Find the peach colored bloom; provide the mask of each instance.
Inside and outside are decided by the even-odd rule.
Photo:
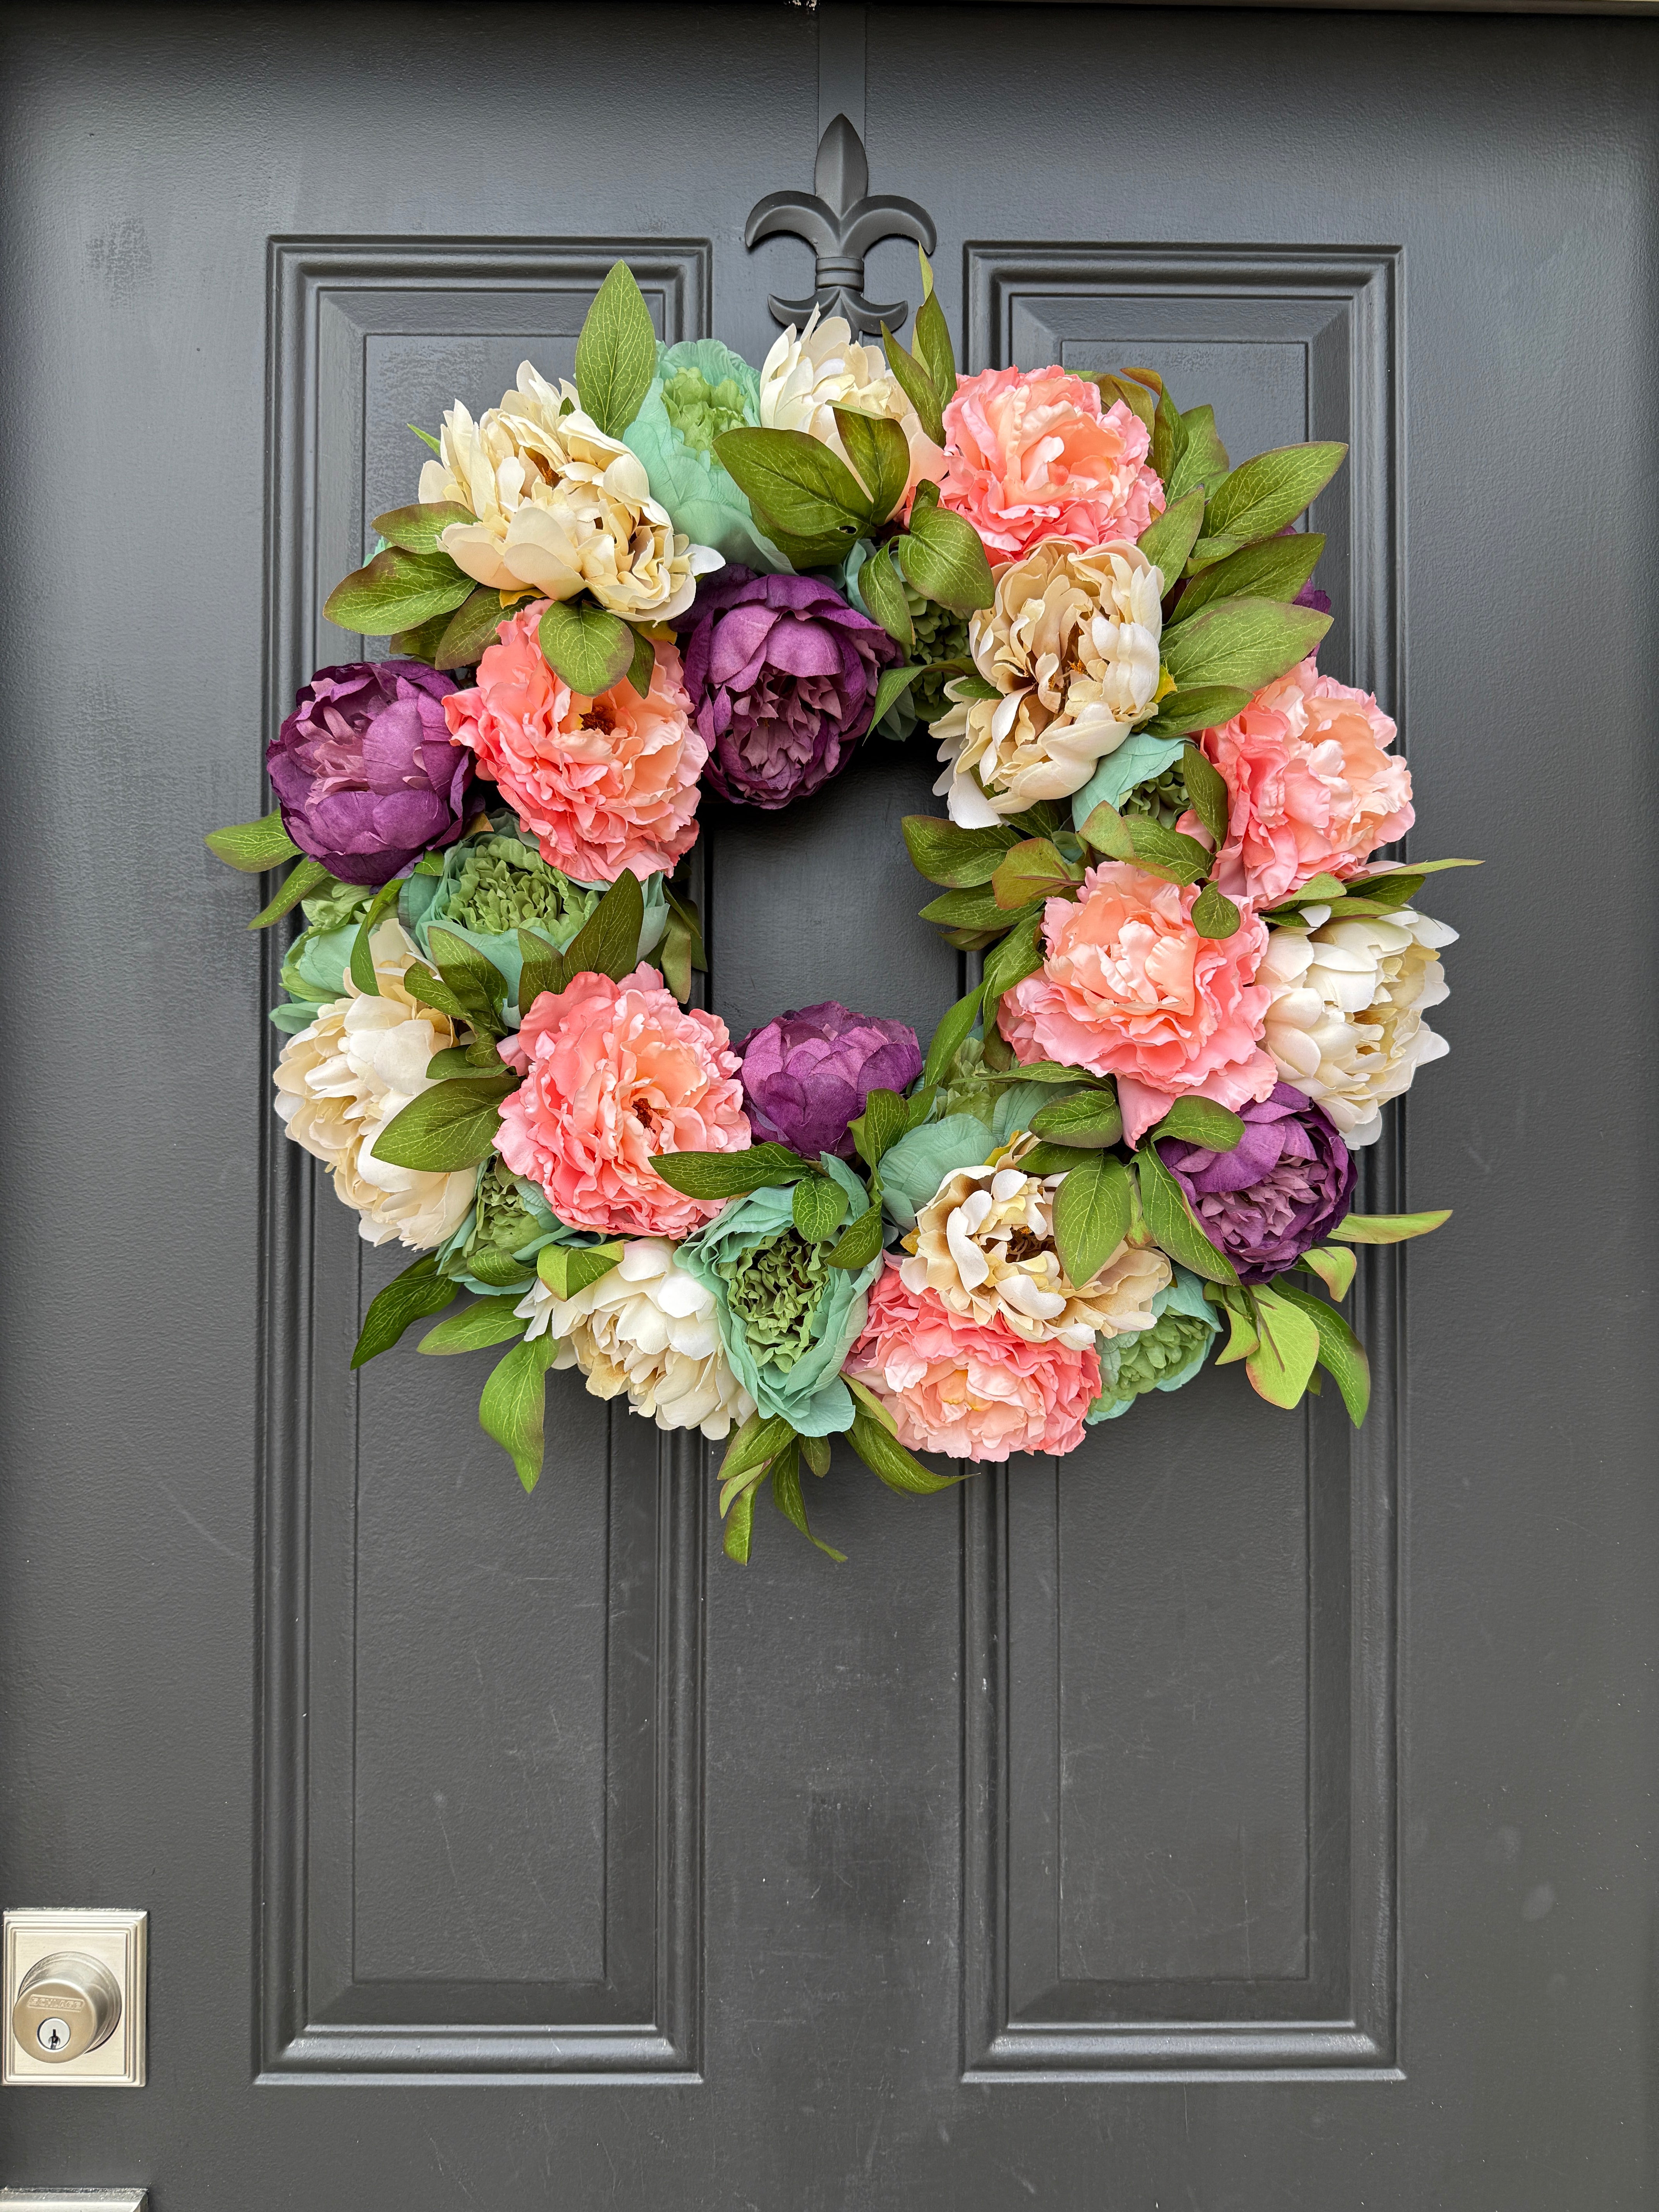
[[[513,614],[499,626],[497,643],[484,650],[474,688],[453,693],[443,701],[453,741],[475,752],[480,774],[495,782],[548,862],[580,882],[611,884],[626,867],[641,878],[672,867],[696,842],[698,779],[708,747],[692,723],[677,650],[658,642],[649,695],[642,699],[627,678],[593,699],[572,691],[543,657],[538,641],[539,621],[549,603],[543,599]]]
[[[958,1459],[1002,1462],[1017,1451],[1062,1455],[1081,1441],[1085,1413],[1101,1389],[1099,1357],[1092,1344],[1080,1350],[1056,1337],[1036,1343],[1018,1335],[1001,1320],[981,1322],[950,1310],[932,1291],[912,1292],[891,1257],[868,1294],[868,1319],[842,1370],[872,1390],[893,1416],[899,1441],[912,1450],[940,1452]]]
[[[1231,898],[1272,904],[1323,871],[1343,879],[1352,875],[1377,848],[1402,836],[1414,821],[1410,773],[1405,761],[1388,753],[1397,730],[1370,694],[1319,674],[1312,656],[1263,690],[1237,717],[1196,740],[1226,781],[1229,800],[1228,836],[1213,872],[1218,888]],[[1204,834],[1194,817],[1186,817],[1180,826],[1189,833]]]
[[[1105,862],[1086,872],[1077,902],[1054,898],[1045,904],[1042,928],[1047,953],[1042,969],[1021,981],[1001,1001],[999,1024],[1021,1061],[1047,1058],[1115,1077],[1127,1133],[1132,1142],[1166,1110],[1175,1097],[1199,1093],[1231,1108],[1267,1097],[1279,1076],[1273,1060],[1259,1043],[1270,993],[1253,981],[1268,940],[1265,926],[1247,904],[1235,935],[1220,940],[1200,937],[1189,921],[1199,890],[1167,882],[1127,863]]]
[[[1030,373],[1007,368],[961,380],[944,414],[947,459],[941,486],[941,503],[963,515],[980,534],[994,560],[1022,556],[1040,538],[1058,535],[1085,547],[1114,539],[1136,540],[1165,503],[1161,481],[1146,463],[1151,441],[1146,428],[1121,400],[1105,409],[1097,386],[1055,366]]]
[[[636,1236],[684,1237],[720,1211],[720,1202],[696,1201],[673,1190],[651,1168],[652,1156],[679,1150],[745,1150],[752,1139],[741,1103],[740,1064],[723,1022],[711,1012],[681,1008],[651,967],[643,963],[621,985],[599,973],[580,973],[562,993],[544,993],[529,1007],[520,1031],[501,1042],[500,1055],[526,1079],[503,1103],[495,1146],[511,1170],[539,1183],[556,1216],[570,1227]]]

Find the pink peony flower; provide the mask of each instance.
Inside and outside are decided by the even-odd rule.
[[[658,642],[649,695],[642,699],[627,678],[593,699],[573,692],[542,656],[537,632],[548,602],[543,599],[518,611],[499,626],[498,641],[481,655],[476,687],[453,693],[443,701],[453,741],[475,752],[480,774],[495,782],[548,862],[581,883],[611,883],[626,867],[641,878],[672,867],[696,841],[698,781],[708,748],[692,724],[677,649]]]
[[[1324,871],[1343,879],[1352,875],[1376,848],[1401,836],[1414,821],[1410,773],[1404,760],[1388,754],[1397,729],[1370,694],[1320,675],[1313,656],[1264,689],[1237,717],[1196,740],[1227,782],[1229,803],[1228,836],[1214,871],[1218,887],[1231,899],[1271,904]],[[1188,833],[1206,836],[1195,817],[1187,816],[1179,824]]]
[[[842,1369],[878,1396],[895,1419],[899,1441],[911,1450],[936,1451],[960,1459],[1002,1462],[1017,1451],[1059,1455],[1071,1451],[1082,1438],[1085,1413],[1101,1389],[1100,1364],[1094,1346],[1077,1351],[1057,1338],[1030,1343],[999,1319],[985,1324],[950,1311],[933,1291],[907,1291],[891,1256],[868,1295],[867,1320]]]
[[[1043,915],[1044,965],[1002,997],[998,1024],[1020,1060],[1053,1060],[1115,1077],[1127,1137],[1133,1142],[1181,1096],[1199,1093],[1231,1109],[1267,1097],[1278,1079],[1274,1061],[1258,1044],[1271,992],[1252,981],[1268,943],[1267,927],[1247,904],[1231,939],[1201,938],[1189,921],[1199,890],[1167,882],[1127,863],[1105,862],[1085,873],[1078,901],[1049,900]]]
[[[623,984],[592,972],[580,974],[562,993],[544,993],[532,1003],[518,1033],[501,1041],[499,1054],[526,1079],[503,1103],[495,1146],[513,1172],[539,1182],[556,1218],[570,1227],[629,1235],[684,1237],[720,1212],[720,1201],[696,1201],[672,1189],[649,1165],[653,1155],[680,1150],[745,1150],[752,1139],[743,1107],[738,1062],[723,1022],[711,1012],[681,1008],[653,969],[643,963]]]
[[[1098,386],[1053,366],[1033,373],[1007,368],[961,380],[944,414],[947,459],[941,483],[941,503],[967,518],[981,538],[994,562],[1023,556],[1038,539],[1058,535],[1086,548],[1109,540],[1136,540],[1165,504],[1162,483],[1146,461],[1151,441],[1146,428],[1121,400],[1104,409]]]

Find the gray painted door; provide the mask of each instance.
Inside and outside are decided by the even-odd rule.
[[[7,930],[3,1899],[149,1909],[150,2086],[0,2098],[0,2182],[150,2185],[155,2210],[1110,2206],[1132,2212],[1634,2212],[1652,2203],[1658,1517],[1648,1269],[1655,1261],[1655,22],[1344,13],[744,8],[27,10],[5,27],[5,907]],[[1352,441],[1346,487],[1325,508],[1339,617],[1328,659],[1402,718],[1427,852],[1486,855],[1437,902],[1454,923],[1452,1045],[1371,1160],[1372,1203],[1454,1204],[1452,1227],[1364,1286],[1379,1405],[1355,1443],[1330,1401],[1286,1418],[1214,1374],[1078,1454],[913,1503],[838,1463],[816,1509],[841,1571],[768,1521],[746,1573],[722,1561],[698,1462],[555,1377],[549,1473],[530,1502],[472,1423],[469,1376],[404,1352],[347,1376],[354,1315],[392,1268],[272,1133],[249,887],[204,856],[201,830],[258,811],[260,740],[313,660],[337,656],[319,599],[413,476],[406,422],[496,396],[524,353],[557,374],[603,268],[626,252],[666,331],[768,346],[767,294],[805,289],[804,249],[740,241],[761,193],[807,184],[823,110],[863,121],[876,189],[918,198],[938,221],[939,287],[969,364],[1159,362],[1188,402],[1213,399],[1236,453],[1310,434]],[[784,817],[708,817],[714,997],[734,1026],[828,994],[928,1025],[957,988],[900,853],[896,817],[926,800],[929,763],[880,745],[821,799]],[[872,258],[873,297],[914,288],[896,246]]]

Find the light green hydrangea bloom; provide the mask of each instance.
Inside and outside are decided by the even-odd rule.
[[[448,1239],[437,1249],[438,1273],[478,1296],[523,1295],[536,1280],[536,1255],[548,1244],[585,1245],[604,1241],[597,1233],[571,1230],[554,1217],[538,1185],[513,1175],[494,1152],[480,1166],[473,1207]]]
[[[654,497],[693,543],[714,547],[727,560],[767,573],[787,572],[789,563],[757,527],[746,497],[713,452],[714,440],[726,429],[758,425],[759,378],[754,368],[715,339],[699,339],[658,348],[658,374],[623,440],[645,466]]]
[[[1088,1425],[1119,1417],[1142,1395],[1155,1389],[1166,1393],[1181,1388],[1198,1373],[1207,1358],[1220,1325],[1220,1313],[1205,1297],[1202,1281],[1177,1265],[1171,1284],[1153,1298],[1154,1325],[1151,1329],[1098,1341],[1103,1388],[1085,1417]]]

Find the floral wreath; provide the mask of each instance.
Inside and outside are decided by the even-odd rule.
[[[1310,582],[1324,538],[1293,528],[1346,449],[1304,443],[1231,465],[1207,406],[1180,412],[1155,373],[994,370],[960,378],[927,262],[911,344],[861,345],[838,317],[787,330],[758,371],[713,339],[662,347],[627,266],[612,268],[584,324],[572,383],[550,384],[527,362],[497,409],[448,410],[412,504],[377,518],[380,550],[327,599],[331,621],[389,642],[390,658],[317,670],[266,750],[276,810],[206,842],[248,873],[296,862],[252,927],[301,909],[283,967],[276,1103],[289,1136],[325,1164],[370,1243],[398,1240],[420,1255],[370,1304],[354,1368],[468,1293],[420,1342],[431,1355],[509,1345],[483,1386],[478,1416],[532,1490],[542,1467],[545,1370],[567,1368],[659,1425],[730,1441],[718,1474],[726,1553],[746,1561],[760,1488],[809,1537],[801,1472],[825,1474],[837,1433],[886,1485],[912,1493],[951,1486],[917,1453],[973,1463],[1072,1452],[1091,1426],[1232,1360],[1273,1404],[1290,1408],[1328,1373],[1357,1425],[1370,1393],[1365,1353],[1340,1311],[1362,1247],[1419,1236],[1447,1214],[1355,1215],[1355,1158],[1420,1066],[1447,1049],[1423,1018],[1447,994],[1438,951],[1455,933],[1411,904],[1437,863],[1376,860],[1413,823],[1410,775],[1376,698],[1316,670],[1330,603]],[[699,793],[772,810],[817,792],[872,732],[902,742],[924,727],[939,749],[946,816],[906,820],[910,860],[940,894],[921,911],[984,970],[926,1047],[903,1023],[828,1002],[781,1015],[738,1041],[694,996],[700,921],[677,870],[696,839]]]

